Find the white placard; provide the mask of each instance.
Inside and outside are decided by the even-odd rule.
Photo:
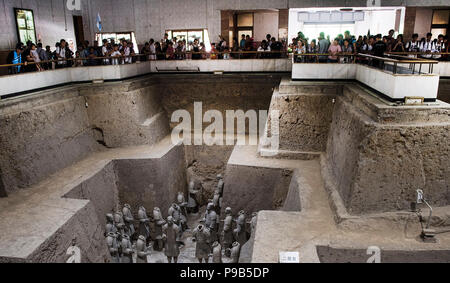
[[[279,262],[282,263],[300,263],[299,254],[299,252],[280,252],[279,255]]]

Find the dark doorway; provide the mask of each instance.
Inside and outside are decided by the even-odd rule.
[[[83,21],[82,16],[73,16],[74,29],[76,40],[77,46],[78,46],[85,41],[83,25]]]

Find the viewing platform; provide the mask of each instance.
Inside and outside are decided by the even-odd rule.
[[[155,73],[236,73],[265,72],[269,73],[282,72],[291,72],[292,68],[292,59],[288,58],[279,58],[275,59],[216,59],[194,60],[163,60],[139,62],[132,64],[108,65],[77,67],[71,67],[40,72],[35,72],[4,76],[0,76],[0,85],[4,86],[0,89],[0,97],[3,98],[22,94],[27,92],[40,90],[51,87],[67,85],[73,83],[99,82],[108,81],[117,81]]]
[[[415,103],[430,102],[436,101],[438,94],[440,76],[450,76],[449,63],[415,58],[405,58],[397,59],[384,57],[380,57],[364,54],[344,56],[348,63],[293,63],[292,80],[355,80],[377,91],[385,98],[391,101],[403,101],[407,98]],[[318,56],[318,54],[302,56],[300,61],[309,62],[310,56]],[[435,66],[443,66],[438,68]]]
[[[389,57],[379,57],[363,54],[339,55],[340,59],[345,57],[347,63],[317,63],[310,59],[327,58],[329,54],[296,54],[280,58],[265,58],[259,53],[252,58],[230,59],[170,60],[138,61],[132,64],[107,65],[76,67],[70,67],[39,72],[33,72],[4,76],[0,76],[0,83],[4,86],[0,91],[0,95],[2,99],[54,87],[62,86],[70,84],[92,82],[97,83],[118,81],[156,73],[212,73],[216,74],[229,73],[288,73],[292,72],[292,80],[339,80],[358,81],[375,90],[391,101],[403,101],[405,97],[417,99],[427,102],[436,100],[438,92],[440,78],[450,78],[450,62],[425,59],[420,59],[397,55],[389,55]],[[373,66],[373,62],[382,62],[382,69]]]

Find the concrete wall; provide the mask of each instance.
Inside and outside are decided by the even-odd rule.
[[[117,0],[99,0],[91,1],[87,9],[83,11],[83,16],[91,20],[85,30],[86,35],[91,34],[91,38],[96,33],[95,20],[97,12],[101,12],[104,27],[104,31],[130,31],[135,30],[138,43],[142,43],[152,38],[159,40],[167,29],[207,28],[212,42],[216,41],[218,36],[221,32],[220,10],[227,10],[283,9],[292,8],[319,7],[340,7],[344,6],[357,7],[367,7],[367,0],[359,0],[347,2],[332,0],[305,1],[301,0],[258,0],[248,1],[234,0],[230,1],[214,0],[190,0],[186,1],[170,0],[163,1],[155,0],[137,0],[130,2],[125,2]],[[408,6],[449,6],[445,0],[434,0],[425,2],[417,0],[410,0],[401,2],[394,0],[384,0],[382,6],[396,6],[402,4]]]
[[[267,12],[259,12],[254,14],[254,37],[255,41],[259,41],[266,40],[266,35],[271,33],[272,37],[278,38],[279,28],[278,24],[279,22],[279,12],[273,12],[271,13]]]
[[[341,79],[350,80],[355,79],[368,86],[395,100],[403,100],[406,96],[413,97],[423,97],[426,99],[432,100],[437,98],[439,82],[439,77],[438,72],[440,72],[439,63],[435,73],[431,74],[396,74],[365,65],[357,64],[338,64],[296,63],[293,64],[292,77],[294,80],[317,79]],[[443,64],[442,72],[445,72],[447,64]]]
[[[41,39],[44,46],[47,45],[54,47],[56,42],[63,38],[67,40],[72,39],[75,43],[75,38],[73,20],[73,15],[80,15],[81,11],[69,11],[66,7],[66,1],[48,0],[28,0],[24,1],[18,0],[5,0],[0,2],[0,9],[1,13],[0,20],[0,50],[10,49],[14,48],[18,40],[14,12],[13,8],[33,9],[34,13],[36,29],[36,37]]]
[[[215,0],[167,0],[163,1],[157,0],[135,0],[131,1],[109,0],[81,0],[81,11],[70,11],[66,9],[66,15],[64,16],[64,7],[65,1],[49,0],[31,0],[21,1],[17,0],[9,1],[3,0],[0,4],[1,10],[6,12],[0,19],[0,24],[2,28],[0,34],[0,49],[11,49],[17,40],[13,11],[12,7],[19,7],[33,9],[35,13],[37,32],[41,36],[43,43],[53,46],[59,38],[74,39],[72,15],[83,15],[84,31],[86,39],[93,41],[95,33],[98,32],[96,25],[96,14],[100,12],[104,32],[114,32],[135,31],[138,43],[141,44],[151,38],[159,40],[167,29],[207,28],[212,41],[216,41],[221,31],[220,10],[286,9],[291,8],[324,7],[339,7],[343,6],[358,7],[364,7],[368,4],[366,0],[358,0],[345,2],[334,0],[305,1],[301,0],[259,0],[249,1],[233,0],[229,1]],[[433,6],[448,6],[448,0],[432,0],[428,1],[410,0],[400,2],[396,0],[383,0],[381,6],[395,6],[399,5],[428,7]],[[67,30],[64,26],[67,19]]]
[[[416,11],[416,19],[414,27],[414,33],[418,33],[419,35],[419,39],[423,37],[426,37],[426,34],[431,31],[431,27],[433,14],[433,9],[429,8],[417,8]]]

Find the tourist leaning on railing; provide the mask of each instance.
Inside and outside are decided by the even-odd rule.
[[[339,44],[339,40],[337,37],[333,42],[333,43],[329,48],[328,53],[329,51],[330,55],[328,58],[328,63],[338,63],[338,56],[336,56],[337,54],[342,52],[342,49],[340,45]]]
[[[8,54],[7,59],[7,64],[19,64],[23,63],[23,55],[22,57],[23,48],[22,46],[19,42],[16,46],[15,50],[12,51]],[[10,66],[9,69],[9,74],[17,74],[23,72],[23,68],[20,64],[15,66]]]
[[[345,38],[343,46],[341,47],[343,53],[347,53],[351,54],[355,53],[354,51],[354,47],[347,38],[346,40]],[[344,57],[340,57],[340,63],[352,63],[353,61],[351,56],[342,56]]]

